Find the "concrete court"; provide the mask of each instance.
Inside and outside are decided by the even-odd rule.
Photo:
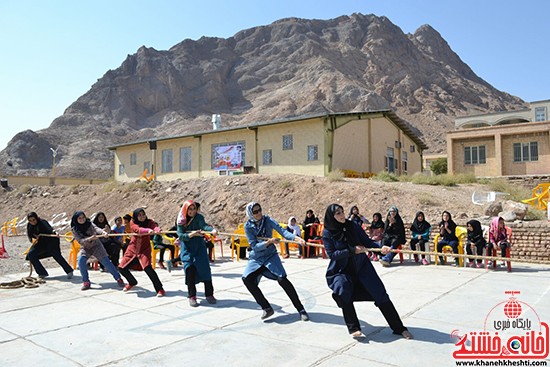
[[[333,301],[324,277],[328,260],[291,258],[284,261],[285,267],[312,320],[308,322],[301,321],[286,295],[276,282],[263,279],[260,286],[275,309],[275,315],[265,321],[260,320],[261,311],[240,280],[246,261],[234,262],[228,257],[219,259],[212,265],[214,288],[218,303],[211,306],[204,301],[202,284],[198,285],[200,304],[199,308],[191,308],[187,303],[183,272],[178,268],[171,273],[156,268],[167,294],[165,298],[157,298],[150,282],[143,272],[134,272],[140,284],[127,294],[118,288],[109,274],[91,271],[92,289],[82,292],[79,272],[68,281],[60,268],[49,269],[50,275],[46,283],[35,289],[0,290],[0,366],[144,366],[148,365],[241,366],[455,366],[452,353],[456,348],[450,334],[454,329],[464,333],[483,329],[483,322],[490,309],[498,303],[507,300],[505,290],[521,290],[519,299],[533,307],[543,321],[550,322],[550,267],[514,263],[513,274],[501,269],[494,271],[446,266],[421,266],[407,262],[388,268],[375,264],[396,307],[415,339],[406,340],[392,334],[381,314],[372,302],[355,303],[366,338],[358,342],[348,335],[340,310]],[[23,274],[0,277],[0,281],[19,279]]]

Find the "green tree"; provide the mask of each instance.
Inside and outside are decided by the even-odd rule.
[[[431,171],[436,175],[444,174],[447,173],[447,159],[445,158],[439,158],[431,162],[430,167]]]

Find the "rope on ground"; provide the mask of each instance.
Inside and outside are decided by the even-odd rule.
[[[33,267],[30,263],[30,269],[29,276],[21,278],[20,280],[10,281],[12,282],[6,282],[0,283],[0,289],[6,289],[29,288],[38,288],[40,283],[41,284],[45,283],[45,281],[39,277],[32,277]]]

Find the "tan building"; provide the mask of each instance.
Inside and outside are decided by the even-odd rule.
[[[158,138],[154,141],[141,141],[109,147],[115,154],[115,181],[133,181],[141,177],[146,169],[148,174],[154,172],[157,180],[169,180],[254,172],[265,174],[276,173],[293,173],[317,176],[325,176],[335,169],[339,169],[362,173],[376,173],[384,170],[400,174],[413,174],[422,170],[422,153],[427,147],[392,110],[313,115],[281,120],[255,123],[238,127],[215,129],[197,133],[172,137]]]
[[[447,145],[448,167],[449,173],[471,173],[477,176],[510,176],[533,175],[550,175],[550,122],[548,118],[548,110],[550,106],[550,100],[531,102],[529,109],[514,111],[462,117],[455,120],[455,126],[457,130],[447,133]]]

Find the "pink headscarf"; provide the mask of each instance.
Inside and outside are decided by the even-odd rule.
[[[187,214],[188,210],[191,205],[195,205],[194,201],[190,200],[186,200],[183,205],[178,215],[177,222],[178,225],[188,225],[188,218]]]
[[[505,225],[501,230],[499,227],[499,220],[503,218],[499,217],[494,217],[492,220],[489,231],[490,237],[490,241],[496,243],[498,240],[500,231],[501,232],[503,232],[505,238],[507,238],[507,234]]]

